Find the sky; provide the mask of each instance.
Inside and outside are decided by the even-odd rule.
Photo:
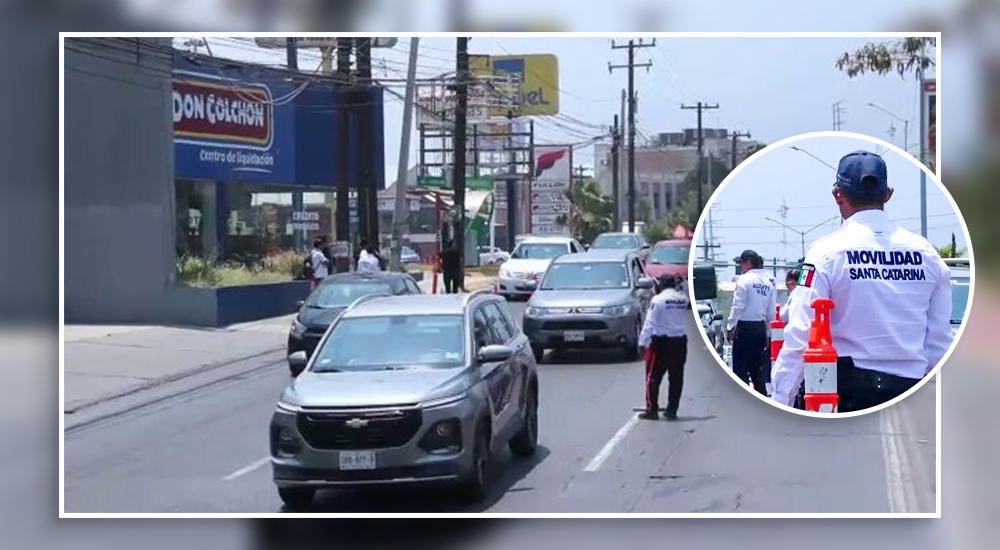
[[[720,109],[705,111],[703,124],[707,127],[722,127],[751,133],[753,139],[768,143],[806,132],[832,129],[832,104],[843,101],[843,130],[863,133],[903,145],[903,124],[866,104],[872,102],[910,121],[910,147],[916,149],[919,113],[918,86],[912,77],[905,80],[895,74],[849,78],[833,66],[838,56],[879,38],[656,38],[656,47],[637,50],[636,62],[653,62],[649,71],[637,70],[635,80],[638,98],[637,129],[644,136],[696,126],[695,111],[679,109],[682,104],[719,103]],[[555,54],[559,59],[560,115],[555,119],[535,119],[538,142],[577,142],[601,134],[620,110],[621,91],[627,84],[627,71],[608,72],[608,63],[623,64],[628,60],[624,49],[611,50],[611,38],[508,38],[474,37],[470,42],[470,54]],[[422,38],[419,46],[418,77],[430,77],[454,70],[455,38]],[[213,55],[244,59],[273,65],[285,63],[285,51],[257,49],[249,39],[213,38]],[[402,121],[402,101],[388,95],[384,125],[387,184],[396,178]],[[374,77],[400,80],[405,78],[410,43],[408,37],[401,37],[395,48],[374,51]],[[315,49],[300,52],[300,68],[311,72],[319,63]],[[593,147],[588,147],[573,154],[577,164],[593,166]],[[416,160],[417,139],[411,138],[410,165]],[[393,89],[402,94],[403,83],[395,83]],[[893,137],[888,132],[893,124],[897,129]]]
[[[717,251],[719,261],[732,259],[746,249],[753,249],[765,257],[768,264],[775,258],[795,261],[802,256],[800,234],[765,219],[769,217],[802,232],[821,226],[805,235],[805,249],[815,240],[837,229],[840,224],[839,212],[831,194],[836,172],[822,161],[836,167],[842,156],[859,149],[876,152],[877,144],[864,140],[842,137],[810,137],[776,148],[756,157],[719,188],[710,204],[715,237],[721,246]],[[891,150],[878,149],[887,163],[889,184],[895,191],[885,210],[889,217],[905,228],[920,234],[920,170],[914,162]],[[932,178],[927,178],[928,239],[936,246],[950,245],[952,231],[961,250],[968,246],[955,210],[942,189]],[[696,235],[700,243],[704,241],[707,218]],[[786,219],[778,215],[783,199],[788,208]],[[820,160],[790,147],[806,150]]]

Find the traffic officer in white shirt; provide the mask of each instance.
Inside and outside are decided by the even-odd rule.
[[[801,273],[800,269],[792,269],[787,272],[785,283],[787,291],[787,298],[785,304],[780,307],[779,316],[782,323],[787,324],[789,321],[789,315],[790,307],[793,301],[793,292],[796,286]]]
[[[835,305],[830,314],[831,335],[838,354],[839,412],[863,410],[887,402],[906,392],[936,367],[952,344],[950,271],[929,241],[896,225],[886,215],[883,208],[894,192],[888,185],[886,162],[878,155],[860,150],[841,158],[832,194],[845,222],[839,230],[816,241],[807,252],[784,333],[784,344],[771,372],[774,385],[772,400],[791,407],[803,381],[803,356],[814,316],[813,301],[818,298],[831,298]]]
[[[668,376],[668,398],[664,416],[669,420],[676,420],[678,408],[683,386],[684,367],[687,355],[687,336],[684,323],[691,315],[686,311],[690,309],[689,296],[677,290],[678,280],[674,275],[664,275],[658,278],[659,293],[651,299],[651,304],[639,336],[639,343],[646,361],[646,398],[645,411],[639,416],[644,419],[654,420],[659,418],[659,393],[664,374]]]
[[[763,270],[763,259],[754,250],[745,250],[740,257],[741,274],[737,281],[727,328],[730,339],[733,343],[732,354],[733,371],[741,381],[751,383],[759,394],[767,395],[765,368],[765,351],[769,348],[768,323],[773,317],[776,306],[775,288],[771,280],[771,276]]]

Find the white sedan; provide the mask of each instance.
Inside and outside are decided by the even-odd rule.
[[[510,254],[496,247],[482,246],[479,250],[479,259],[480,265],[495,265],[504,263],[510,259]]]

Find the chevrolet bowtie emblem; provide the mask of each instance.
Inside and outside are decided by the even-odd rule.
[[[360,429],[365,427],[369,424],[368,420],[360,418],[354,418],[345,422],[345,426],[355,429]]]

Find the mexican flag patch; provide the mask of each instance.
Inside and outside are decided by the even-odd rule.
[[[815,266],[811,264],[803,264],[801,268],[800,275],[797,282],[797,285],[807,287],[812,287],[815,279]]]

